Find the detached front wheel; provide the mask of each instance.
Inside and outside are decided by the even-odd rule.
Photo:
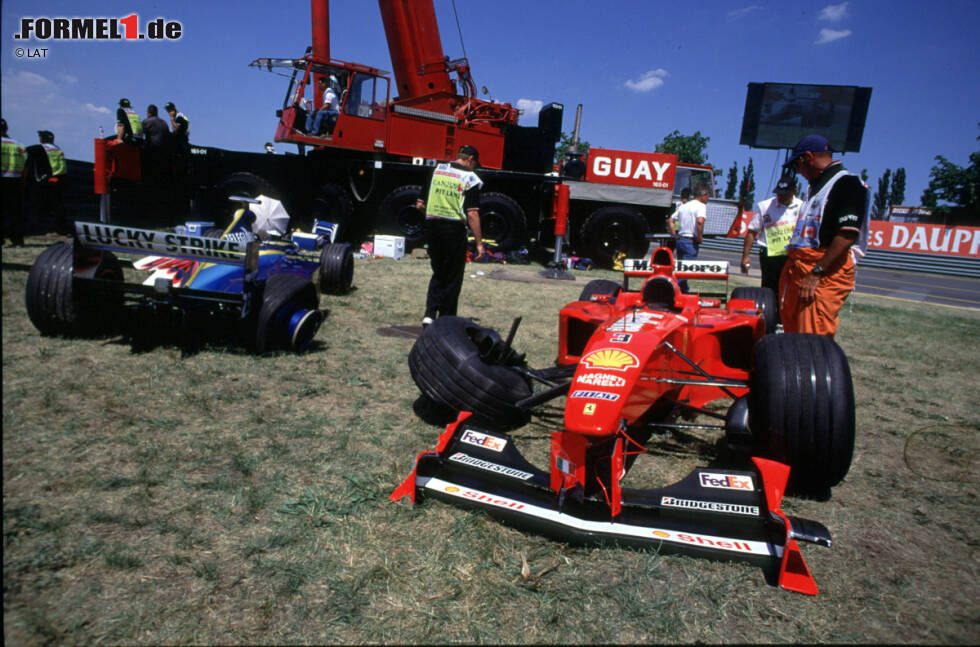
[[[517,407],[517,402],[531,395],[531,386],[526,377],[493,358],[493,349],[499,347],[499,336],[493,331],[465,318],[447,316],[438,318],[426,328],[411,349],[409,356],[409,366],[412,377],[421,392],[431,400],[456,411],[470,411],[479,423],[493,428],[504,429],[519,426],[527,422],[530,416],[528,409]]]

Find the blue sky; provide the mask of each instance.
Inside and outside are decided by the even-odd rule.
[[[478,2],[453,0],[434,0],[446,55],[468,55],[476,84],[489,88],[492,98],[528,109],[523,123],[535,123],[534,108],[554,100],[565,105],[564,131],[572,130],[576,105],[583,104],[582,138],[598,147],[651,151],[670,131],[709,136],[708,162],[726,171],[737,160],[740,170],[753,157],[759,197],[773,185],[784,153],[741,146],[739,140],[747,83],[768,82],[871,86],[873,90],[861,152],[845,154],[842,161],[853,170],[868,169],[873,190],[884,169],[907,169],[906,204],[917,204],[937,153],[964,167],[978,146],[980,114],[980,54],[976,45],[980,24],[980,4],[977,0],[793,2],[703,0],[699,2],[550,0]],[[282,104],[286,80],[246,66],[255,57],[299,57],[311,41],[309,3],[303,0],[279,2],[87,1],[4,0],[2,7],[2,110],[14,138],[36,144],[36,130],[51,129],[69,157],[90,161],[99,126],[112,133],[117,99],[127,96],[141,114],[147,104],[173,102],[190,117],[193,143],[259,152],[275,131],[274,110]],[[183,33],[179,41],[86,42],[13,40],[21,17],[122,17],[138,13],[141,25],[160,17],[181,22]],[[370,0],[331,0],[331,56],[390,70],[391,65],[377,4]],[[16,57],[16,48],[48,48],[45,57]]]

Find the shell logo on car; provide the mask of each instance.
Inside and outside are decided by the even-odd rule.
[[[627,351],[620,349],[602,349],[591,353],[582,359],[582,363],[589,368],[597,368],[624,371],[630,368],[639,366],[639,361],[635,355]]]

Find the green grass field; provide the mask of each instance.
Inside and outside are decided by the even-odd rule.
[[[787,497],[785,511],[824,522],[835,536],[832,549],[802,546],[821,593],[813,598],[770,587],[757,567],[635,550],[574,547],[510,528],[488,517],[433,501],[414,508],[406,502],[389,503],[388,494],[409,472],[415,454],[432,446],[441,428],[423,422],[412,409],[419,396],[405,361],[413,340],[379,335],[379,328],[419,324],[429,272],[426,260],[358,259],[350,295],[322,298],[330,313],[308,354],[255,357],[233,347],[209,346],[190,354],[168,344],[135,351],[127,338],[69,339],[40,337],[25,315],[24,290],[29,266],[49,241],[37,237],[24,248],[3,250],[3,437],[4,637],[7,645],[67,644],[498,643],[826,642],[975,643],[980,640],[978,482],[980,312],[854,295],[844,310],[838,340],[850,360],[857,399],[858,443],[851,471],[826,502]],[[591,278],[615,278],[612,272],[575,272],[576,282],[535,283],[491,278],[498,265],[470,265],[459,312],[505,332],[514,316],[524,316],[515,344],[536,367],[552,363],[556,353],[557,312]],[[715,457],[717,436],[707,431],[698,442],[669,442],[653,450],[641,474],[666,483]],[[553,419],[538,416],[514,435],[531,459],[544,466]],[[540,267],[507,267],[530,276]]]

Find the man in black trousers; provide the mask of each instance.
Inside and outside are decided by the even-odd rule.
[[[479,154],[475,146],[465,145],[460,148],[455,161],[439,164],[434,170],[426,199],[417,201],[416,207],[425,213],[428,248],[433,274],[428,287],[425,313],[421,325],[428,326],[438,316],[457,314],[458,301],[464,276],[467,248],[466,222],[476,240],[477,260],[484,255],[479,216],[480,188],[483,183],[474,171],[479,164]]]

